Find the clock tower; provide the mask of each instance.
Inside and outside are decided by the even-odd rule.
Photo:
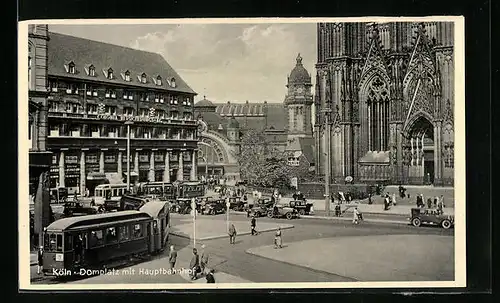
[[[312,85],[311,81],[311,77],[307,71],[303,66],[302,61],[302,57],[298,54],[295,66],[288,77],[287,88],[287,94],[284,101],[287,114],[287,126],[288,140],[290,141],[298,137],[312,137],[311,109],[313,102],[313,97],[311,93],[311,89]]]

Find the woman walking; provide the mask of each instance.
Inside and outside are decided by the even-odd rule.
[[[274,241],[275,247],[274,247],[275,249],[280,248],[281,250],[282,246],[282,236],[281,227],[278,227],[278,230],[276,232]]]

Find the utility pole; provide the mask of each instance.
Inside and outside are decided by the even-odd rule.
[[[331,138],[331,134],[330,115],[332,111],[329,107],[321,111],[324,115],[325,119],[325,123],[324,127],[325,133],[326,157],[325,178],[325,208],[326,216],[330,216],[330,185],[331,171],[330,173],[331,167],[331,144],[330,142]]]

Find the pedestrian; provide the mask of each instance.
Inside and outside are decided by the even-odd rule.
[[[353,211],[353,219],[352,223],[355,224],[359,224],[360,214],[357,207],[355,207]]]
[[[422,207],[424,206],[423,200],[421,195],[417,195],[417,199],[416,201],[417,207],[421,208]]]
[[[389,202],[389,197],[387,194],[384,199],[384,210],[388,210],[389,208],[390,200]]]
[[[228,235],[229,233],[230,244],[235,244],[235,238],[237,233],[235,228],[234,224],[231,224],[229,228]]]
[[[40,246],[38,251],[37,254],[37,274],[41,274],[39,273],[43,272],[43,246]]]
[[[441,195],[440,198],[442,208],[445,208],[444,197],[445,196]]]
[[[251,233],[252,237],[253,235],[257,235],[256,226],[256,222],[255,215],[252,215],[251,224]]]
[[[282,236],[281,227],[278,227],[278,230],[276,232],[274,242],[275,246],[274,247],[275,249],[279,248],[280,250],[282,247]]]
[[[208,269],[208,272],[205,277],[208,284],[209,283],[215,283],[214,273],[214,269],[210,269],[209,271]]]
[[[200,262],[200,268],[202,273],[205,273],[205,270],[207,265],[209,261],[209,256],[208,251],[207,253],[205,249],[206,247],[203,243],[202,248],[202,250]]]
[[[428,198],[427,201],[427,208],[430,208],[428,209],[432,208],[432,202],[431,198]]]
[[[190,262],[190,271],[191,269],[190,276],[193,281],[194,280],[197,278],[197,275],[200,271],[200,267],[199,256],[196,248],[193,248],[193,254],[192,258]]]
[[[396,204],[396,195],[394,192],[392,195],[392,201],[394,206],[396,206],[397,202]]]
[[[177,251],[175,250],[174,245],[171,245],[170,248],[169,257],[169,261],[171,273],[174,270],[176,262],[177,255]]]
[[[371,191],[368,196],[368,203],[369,205],[373,204],[372,200],[372,196]]]
[[[434,208],[437,208],[437,206],[439,198],[437,196],[435,197],[434,198],[434,202],[433,200]]]

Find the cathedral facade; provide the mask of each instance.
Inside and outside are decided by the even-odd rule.
[[[351,176],[355,182],[381,182],[397,184],[419,184],[452,185],[454,177],[454,30],[453,22],[429,22],[423,23],[393,22],[389,23],[321,23],[317,26],[318,54],[316,68],[317,72],[314,102],[315,112],[314,135],[316,171],[319,176],[325,174],[328,166],[332,181],[341,182]]]

